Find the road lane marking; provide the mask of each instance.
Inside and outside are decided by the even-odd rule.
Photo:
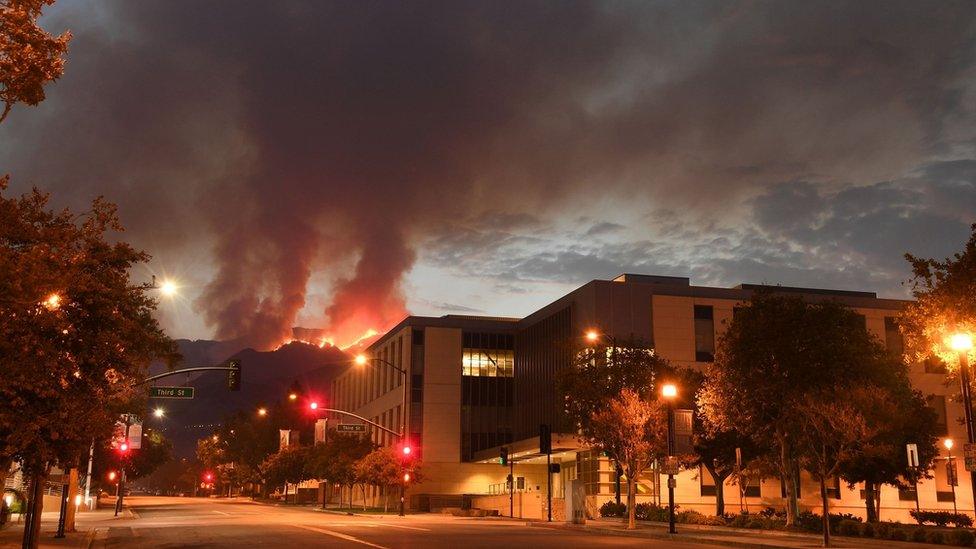
[[[293,526],[300,528],[317,532],[332,536],[337,538],[362,544],[380,549],[389,549],[389,548],[359,539],[352,536],[329,530],[304,525],[294,524]]]
[[[399,528],[418,531],[430,532],[431,529],[419,527],[398,525],[382,522],[384,523],[364,523],[373,526],[386,526],[394,528]]]
[[[212,512],[228,516],[231,516],[231,513],[229,513],[217,510],[213,510]]]

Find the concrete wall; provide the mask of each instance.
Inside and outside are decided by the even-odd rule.
[[[452,462],[460,462],[461,404],[461,379],[462,333],[460,329],[427,327],[425,331],[424,366],[423,423],[423,459],[425,463]]]

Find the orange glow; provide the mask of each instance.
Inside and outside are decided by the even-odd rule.
[[[405,482],[409,482],[411,477],[409,473],[405,473],[403,477],[404,481]]]
[[[289,400],[293,401],[297,400],[298,396],[296,393],[293,392],[288,395]]]
[[[267,414],[268,413],[266,408],[259,408],[257,412],[258,415],[262,417],[266,416]]]
[[[951,335],[950,339],[950,347],[954,350],[958,352],[968,351],[972,349],[973,345],[971,336],[966,333],[959,333]]]
[[[60,306],[62,297],[57,293],[52,293],[42,302],[43,306],[49,310],[57,310]]]
[[[598,342],[599,336],[599,332],[591,329],[585,333],[585,337],[589,342],[594,343]]]
[[[355,357],[355,363],[358,365],[364,365],[366,364],[368,360],[366,356],[362,354],[360,354]]]
[[[316,346],[323,349],[327,346],[334,347],[344,351],[353,348],[361,348],[370,342],[376,336],[381,335],[377,329],[370,328],[357,337],[353,337],[345,343],[335,343],[340,339],[333,336],[325,336],[315,341],[292,338],[288,338],[273,349],[277,351],[288,345],[295,343],[299,343]]]
[[[665,384],[662,388],[662,395],[666,398],[675,398],[678,393],[677,387],[673,384]]]
[[[116,478],[116,472],[112,471],[111,470],[108,474],[108,478],[110,481],[114,481]]]

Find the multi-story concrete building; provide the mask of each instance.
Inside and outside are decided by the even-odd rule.
[[[580,347],[584,331],[594,329],[618,340],[644,340],[659,355],[679,365],[701,368],[712,360],[717,339],[731,320],[734,307],[749,299],[757,284],[722,288],[692,286],[688,278],[625,274],[613,280],[594,280],[522,319],[459,316],[409,317],[374,343],[367,352],[378,359],[371,368],[352,368],[333,383],[334,404],[398,431],[404,413],[399,373],[381,363],[385,360],[408,372],[408,432],[412,444],[420,449],[426,480],[409,491],[413,507],[459,506],[465,497],[475,506],[509,512],[509,497],[504,494],[508,469],[498,465],[500,446],[507,446],[512,456],[518,488],[514,504],[516,516],[538,517],[544,514],[546,484],[545,457],[539,453],[539,424],[553,426],[553,461],[561,464],[560,472],[552,475],[554,516],[559,516],[564,488],[569,480],[582,480],[591,510],[614,496],[618,486],[614,467],[600,453],[581,446],[573,435],[555,387],[555,373],[571,364],[573,346]],[[901,352],[901,339],[895,320],[906,301],[878,298],[875,293],[780,287],[775,290],[798,295],[809,301],[837,300],[863,315],[866,328],[895,352]],[[881,519],[909,520],[907,512],[918,504],[923,508],[952,510],[952,491],[943,460],[914,491],[881,488]],[[912,384],[929,398],[945,435],[962,443],[966,429],[955,420],[963,415],[962,406],[946,398],[955,391],[945,385],[945,371],[935,364],[912,364]],[[715,486],[706,470],[684,470],[677,478],[676,501],[683,509],[714,510]],[[753,509],[784,504],[780,479],[756,479],[746,487],[743,503]],[[836,481],[831,491],[834,512],[864,513],[860,490]],[[639,480],[638,501],[661,501],[661,478],[652,471]],[[801,505],[816,511],[819,507],[819,488],[803,475],[800,484]],[[959,510],[974,510],[968,475],[960,474],[955,493]],[[727,487],[727,508],[739,508],[738,486]],[[384,445],[394,442],[391,436],[375,431],[373,440]]]

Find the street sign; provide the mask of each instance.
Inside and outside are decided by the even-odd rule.
[[[667,475],[675,475],[679,474],[680,470],[680,464],[677,458],[673,456],[666,458],[661,464],[661,468],[660,473]]]
[[[337,424],[337,432],[360,433],[366,433],[366,424]]]
[[[194,387],[150,387],[150,398],[186,399],[194,399]]]
[[[143,428],[141,423],[135,423],[128,426],[128,435],[127,437],[130,449],[140,449],[141,445]]]
[[[907,451],[907,463],[909,467],[919,467],[919,460],[918,449],[917,444],[912,443],[906,445]]]
[[[965,466],[966,470],[971,472],[976,471],[976,444],[967,443],[963,445],[963,450]]]

